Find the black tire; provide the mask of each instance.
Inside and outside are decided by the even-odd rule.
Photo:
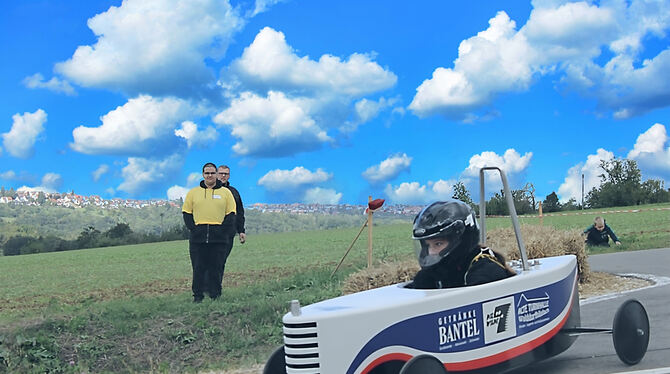
[[[639,301],[631,299],[623,303],[618,309],[614,318],[612,331],[613,341],[616,353],[622,362],[629,365],[634,365],[640,362],[644,356],[648,348],[650,328],[648,316],[645,309]]]
[[[286,374],[286,366],[285,357],[284,346],[282,346],[275,350],[266,363],[263,370],[263,374]]]
[[[398,374],[443,374],[447,372],[442,362],[433,356],[425,354],[414,357],[408,361],[402,368]]]

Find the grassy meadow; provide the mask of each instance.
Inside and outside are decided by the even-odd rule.
[[[7,257],[0,257],[0,373],[7,373],[196,372],[232,369],[262,363],[281,341],[281,316],[286,313],[290,299],[299,299],[303,305],[340,295],[341,283],[345,276],[365,266],[367,261],[367,234],[363,233],[334,277],[329,276],[361,227],[345,229],[249,235],[246,245],[236,243],[227,264],[222,299],[213,302],[207,299],[203,304],[191,304],[190,287],[191,272],[187,241],[179,241]],[[600,211],[624,244],[608,250],[615,251],[670,247],[670,204],[600,210],[571,212],[543,217],[543,224],[566,230],[582,230],[590,224]],[[410,231],[411,223],[374,226],[374,262],[385,262],[412,258],[413,252]],[[511,226],[509,218],[487,218],[487,231]],[[522,224],[541,224],[538,217],[519,217]],[[637,209],[634,213],[616,212]]]

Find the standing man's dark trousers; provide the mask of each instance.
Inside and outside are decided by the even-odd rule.
[[[222,264],[221,264],[218,282],[219,285],[222,285],[222,281],[225,270],[225,266],[228,258],[232,250],[234,236],[231,236],[226,244],[225,242],[225,247],[223,251]]]
[[[189,243],[189,249],[193,272],[192,293],[193,291],[194,301],[198,301],[204,299],[204,292],[208,292],[212,299],[218,298],[221,294],[221,277],[219,273],[224,260],[224,254],[226,251],[227,243]]]

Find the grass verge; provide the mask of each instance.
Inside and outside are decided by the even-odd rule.
[[[192,304],[188,293],[156,297],[137,297],[92,304],[87,310],[81,309],[71,314],[45,313],[42,317],[24,321],[13,329],[0,329],[0,370],[9,373],[74,373],[89,372],[104,373],[165,372],[176,373],[228,369],[261,363],[282,341],[281,318],[288,310],[287,300],[298,298],[305,304],[340,295],[339,285],[344,272],[331,279],[330,268],[316,268],[289,277],[224,289],[221,300],[207,300],[201,304]]]

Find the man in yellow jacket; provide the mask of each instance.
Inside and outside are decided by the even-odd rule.
[[[182,208],[184,223],[190,231],[189,240],[189,249],[193,273],[192,283],[193,301],[197,303],[203,300],[206,291],[213,300],[221,296],[221,287],[220,274],[227,243],[234,234],[234,227],[236,208],[236,204],[232,194],[217,178],[217,166],[212,163],[206,163],[203,167],[203,179],[198,186],[193,188],[187,194]]]

